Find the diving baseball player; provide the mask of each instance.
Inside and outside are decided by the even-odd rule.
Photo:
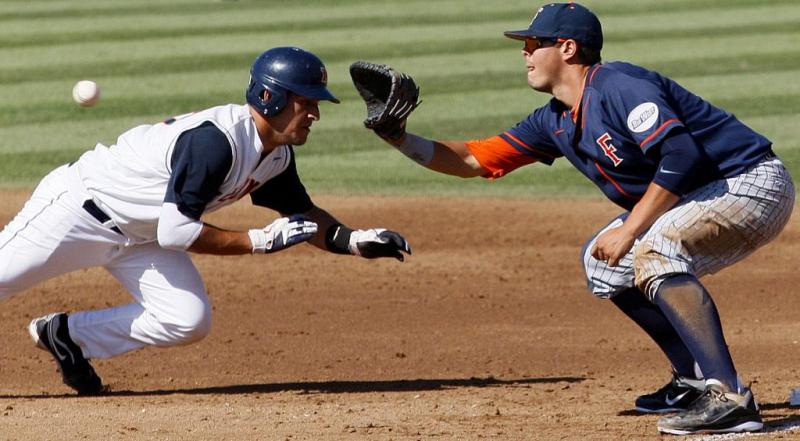
[[[333,253],[358,255],[366,258],[393,257],[401,260],[411,249],[401,234],[383,229],[351,230],[312,202],[297,174],[293,146],[305,144],[313,123],[320,119],[319,101],[340,102],[327,90],[327,72],[322,62],[314,54],[298,48],[278,47],[260,54],[252,65],[245,105],[229,104],[171,118],[160,123],[135,127],[122,134],[110,148],[99,144],[75,162],[55,169],[42,180],[22,210],[0,233],[0,298],[10,296],[46,279],[82,268],[102,265],[132,294],[132,303],[101,310],[51,314],[32,320],[28,330],[39,347],[50,352],[59,366],[65,383],[81,394],[103,393],[104,386],[88,359],[107,358],[150,345],[164,347],[191,343],[203,338],[211,328],[211,309],[204,285],[187,252],[225,255],[276,252],[305,241]],[[270,208],[284,215],[265,227],[242,231],[229,231],[204,222],[202,216],[232,203],[249,194],[254,205]]]
[[[472,141],[434,141],[405,131],[406,117],[417,104],[417,87],[408,76],[362,61],[351,66],[351,76],[368,106],[369,117],[364,124],[419,164],[439,172],[464,177],[499,178],[521,166],[537,162],[549,165],[562,156],[595,183],[608,198],[626,210],[587,242],[582,255],[589,289],[598,297],[608,298],[652,337],[670,360],[674,379],[657,392],[637,398],[636,408],[645,412],[680,412],[660,419],[658,430],[675,434],[752,431],[762,429],[762,421],[751,391],[738,380],[713,300],[698,279],[737,262],[776,237],[788,221],[794,204],[794,185],[785,167],[772,151],[771,142],[729,114],[654,71],[623,62],[600,63],[603,33],[598,18],[582,5],[571,3],[549,3],[539,8],[527,29],[505,32],[507,37],[525,42],[522,51],[529,87],[553,95],[553,99],[498,136]],[[386,110],[375,103],[390,102]]]

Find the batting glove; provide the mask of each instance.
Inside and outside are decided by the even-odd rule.
[[[252,253],[271,253],[279,251],[310,239],[317,231],[318,225],[309,219],[301,215],[294,215],[277,219],[262,229],[252,229],[248,232],[253,248]]]
[[[366,230],[354,230],[350,235],[348,248],[351,254],[370,259],[382,257],[394,257],[400,261],[404,261],[404,257],[401,251],[411,254],[411,249],[405,238],[396,232],[379,228]]]

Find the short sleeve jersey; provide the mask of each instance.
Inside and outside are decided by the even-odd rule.
[[[575,108],[569,109],[556,99],[537,109],[514,127],[489,140],[471,142],[467,144],[474,156],[489,173],[486,177],[497,178],[522,165],[534,162],[552,163],[555,158],[564,157],[599,187],[608,198],[628,211],[640,200],[658,170],[660,156],[657,149],[661,141],[673,130],[682,128],[690,134],[708,160],[703,162],[702,175],[691,190],[712,180],[739,175],[759,161],[771,148],[770,141],[743,124],[737,118],[688,91],[675,82],[655,72],[627,63],[613,62],[591,66],[587,73],[580,102]]]
[[[233,164],[233,157],[230,144],[224,134],[210,122],[205,122],[198,127],[186,131],[178,138],[171,157],[172,173],[166,189],[165,202],[175,203],[181,213],[198,221],[210,204],[219,205],[220,190]],[[291,214],[304,212],[311,208],[313,204],[297,174],[293,148],[289,146],[282,146],[285,155],[269,155],[262,159],[273,162],[278,168],[279,174],[261,183],[249,177],[247,181],[249,184],[221,201],[237,199],[249,192],[254,205],[270,208],[282,213]]]

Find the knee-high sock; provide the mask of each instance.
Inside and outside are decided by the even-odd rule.
[[[695,371],[695,361],[692,354],[683,342],[680,336],[658,306],[649,301],[641,291],[635,288],[630,288],[611,298],[612,302],[627,316],[632,320],[650,336],[664,353],[672,365],[673,370],[681,377],[694,378],[698,375]]]
[[[737,376],[730,353],[723,334],[718,312],[713,300],[703,286],[694,276],[687,274],[680,274],[665,279],[656,292],[654,302],[659,306],[699,365],[706,379],[717,379],[732,391],[738,391]]]

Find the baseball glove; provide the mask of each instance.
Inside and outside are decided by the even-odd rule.
[[[419,88],[411,77],[406,74],[397,71],[386,65],[370,63],[365,61],[356,61],[350,67],[350,73],[353,83],[366,104],[367,108],[367,117],[364,121],[365,128],[372,129],[380,137],[390,140],[396,140],[402,137],[405,132],[406,120],[412,111],[420,104],[419,97]]]

